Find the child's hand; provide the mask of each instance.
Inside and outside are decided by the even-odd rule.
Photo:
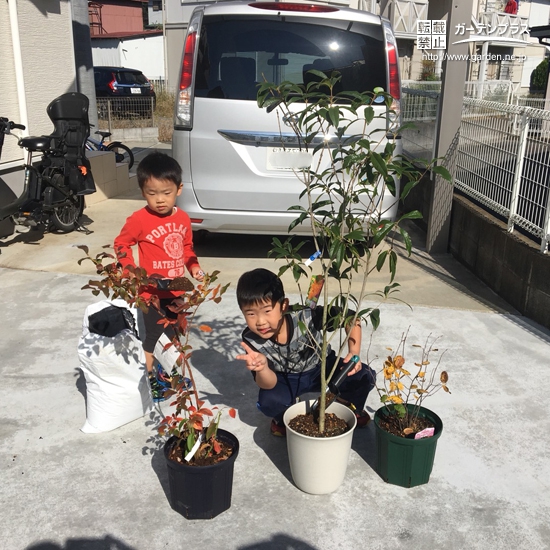
[[[198,266],[196,266],[192,268],[191,273],[192,277],[195,279],[199,281],[203,281],[204,277],[204,273],[202,269]]]
[[[246,353],[235,356],[237,360],[242,360],[246,362],[246,366],[250,371],[259,372],[265,369],[268,365],[266,356],[254,350],[244,342],[241,342],[241,346],[242,346]]]
[[[359,360],[351,371],[349,371],[348,376],[351,376],[357,373],[361,370],[362,366],[362,364],[361,360]],[[344,359],[344,363],[348,363],[352,358],[352,357],[357,354],[349,353],[348,353],[346,357]]]

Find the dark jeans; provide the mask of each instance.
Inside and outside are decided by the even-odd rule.
[[[143,313],[143,317],[145,330],[145,337],[143,341],[143,350],[153,354],[156,343],[165,330],[162,324],[158,324],[158,322],[162,317],[153,306],[149,306],[147,314]],[[168,319],[175,319],[177,315],[166,307],[173,302],[174,298],[167,298],[165,299],[160,299],[160,307]],[[168,332],[169,339],[173,337],[173,332]]]
[[[299,374],[276,373],[277,377],[277,384],[271,390],[259,389],[257,407],[265,415],[280,421],[287,408],[296,402],[296,397],[309,392],[320,392],[320,365],[309,371]],[[364,363],[360,371],[346,379],[341,385],[339,397],[351,402],[356,408],[357,412],[363,410],[368,394],[375,387],[376,374],[374,370]],[[327,359],[327,372],[334,364],[336,354],[332,353]],[[339,360],[339,367],[343,365],[343,359]]]

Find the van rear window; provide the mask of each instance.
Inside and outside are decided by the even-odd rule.
[[[257,84],[264,81],[279,83],[286,80],[296,83],[306,83],[314,76],[307,73],[313,68],[328,73],[335,69],[342,74],[341,89],[348,91],[370,91],[377,87],[387,88],[385,44],[381,25],[345,21],[292,17],[280,17],[205,16],[201,31],[195,79],[195,96],[201,97],[256,100]]]

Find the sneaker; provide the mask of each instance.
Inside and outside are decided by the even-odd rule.
[[[272,419],[270,429],[272,435],[279,437],[286,437],[286,428],[283,423],[280,423],[274,419]]]
[[[149,381],[152,397],[154,402],[160,402],[165,400],[164,393],[167,387],[161,383],[154,375],[149,375]]]
[[[169,376],[160,364],[158,364],[157,369],[157,378],[160,383],[166,387],[171,387],[173,377],[182,378],[176,368],[173,368],[171,373]],[[191,379],[184,377],[183,380],[185,383],[185,389],[190,390],[193,385]]]
[[[165,387],[170,387],[171,383],[171,378],[159,363],[156,368],[156,378],[159,383]]]
[[[187,390],[191,390],[193,386],[193,384],[190,378],[186,377],[182,377],[177,371],[173,370],[171,376],[170,380],[174,379],[174,378],[179,382],[183,381],[185,385],[185,389]]]
[[[357,428],[363,428],[367,426],[371,420],[371,418],[368,412],[364,410],[363,410],[358,413],[356,411],[355,415],[357,419]]]

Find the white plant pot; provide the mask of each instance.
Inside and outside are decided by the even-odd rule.
[[[345,477],[350,453],[354,430],[357,423],[355,415],[348,407],[336,402],[331,404],[327,411],[335,414],[346,421],[351,430],[343,434],[335,437],[321,438],[312,437],[301,434],[291,429],[288,424],[295,417],[301,414],[305,414],[309,411],[313,401],[303,401],[290,406],[285,413],[283,419],[286,429],[287,446],[292,477],[297,487],[306,493],[315,494],[327,494],[335,491],[342,483]]]

